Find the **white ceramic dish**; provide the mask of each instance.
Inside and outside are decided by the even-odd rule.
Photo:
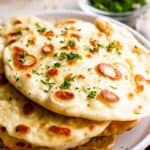
[[[114,146],[113,150],[142,150],[150,144],[150,117],[146,117],[148,118],[143,119],[135,128],[119,136],[118,136],[116,145]],[[55,21],[64,19],[73,18],[79,19],[91,22],[92,23],[94,23],[95,19],[99,16],[95,16],[82,13],[84,12],[65,10],[60,10],[58,11],[52,11],[36,14],[36,16],[40,17],[48,21]],[[112,22],[119,25],[125,28],[131,32],[135,37],[136,38],[149,49],[150,49],[150,44],[145,38],[135,31],[129,27],[112,19],[108,18],[106,19],[108,19]]]
[[[108,12],[101,10],[97,8],[96,8],[90,4],[89,0],[78,0],[79,5],[82,10],[88,13],[92,13],[102,15],[111,17],[120,21],[127,22],[134,18],[139,16],[139,15],[143,13],[149,8],[150,8],[150,0],[147,0],[147,4],[135,10],[127,12],[118,13],[112,12]]]

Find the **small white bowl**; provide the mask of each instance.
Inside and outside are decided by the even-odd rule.
[[[111,17],[120,21],[127,22],[132,19],[138,16],[143,13],[149,8],[150,8],[150,1],[148,0],[147,0],[147,4],[146,4],[143,6],[139,8],[132,11],[120,13],[112,12],[108,12],[101,10],[97,8],[96,8],[90,4],[89,0],[78,0],[79,5],[82,10],[88,13],[93,14],[97,14],[106,16]]]

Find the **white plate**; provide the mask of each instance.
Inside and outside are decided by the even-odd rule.
[[[143,119],[135,128],[119,136],[118,136],[116,145],[114,146],[113,150],[144,150],[144,148],[150,144],[150,117],[146,117],[148,118]],[[36,16],[40,17],[48,21],[55,21],[64,19],[73,18],[79,19],[91,22],[92,23],[94,23],[97,16],[96,16],[85,14],[83,12],[68,10],[61,10],[57,11],[51,11],[37,14]],[[110,18],[106,18],[108,19],[112,22],[127,29],[128,30],[139,40],[139,42],[143,43],[149,50],[150,48],[150,44],[145,38],[135,31],[129,27],[121,23]],[[104,18],[106,17],[100,16]]]
[[[116,145],[114,146],[113,150],[144,150],[144,148],[150,144],[150,117],[146,117],[148,118],[143,119],[135,128],[123,134],[118,136]],[[76,11],[72,11],[61,10],[57,11],[52,11],[46,12],[42,14],[36,15],[48,21],[55,21],[64,19],[73,18],[79,19],[91,22],[92,23],[94,23],[95,20],[97,16],[96,16],[85,14],[82,12]],[[135,37],[149,49],[150,49],[150,44],[145,38],[135,31],[129,27],[119,22],[112,19],[108,18],[110,21],[123,27],[130,31]],[[102,15],[101,17],[103,17]]]

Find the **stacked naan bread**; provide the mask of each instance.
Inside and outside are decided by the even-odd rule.
[[[149,91],[150,85],[150,54],[147,49],[134,38],[132,34],[125,29],[116,25],[100,19],[96,20],[96,25],[79,20],[72,19],[56,22],[49,22],[33,17],[24,17],[12,18],[4,22],[0,28],[0,133],[1,143],[6,149],[15,150],[65,150],[69,149],[76,150],[104,150],[111,149],[115,142],[116,135],[124,132],[132,128],[138,123],[140,119],[150,114],[150,95]]]

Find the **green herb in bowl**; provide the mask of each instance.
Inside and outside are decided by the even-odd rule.
[[[91,5],[95,7],[104,11],[110,12],[114,12],[119,13],[133,11],[135,9],[139,8],[144,5],[146,4],[146,0],[90,0]]]

